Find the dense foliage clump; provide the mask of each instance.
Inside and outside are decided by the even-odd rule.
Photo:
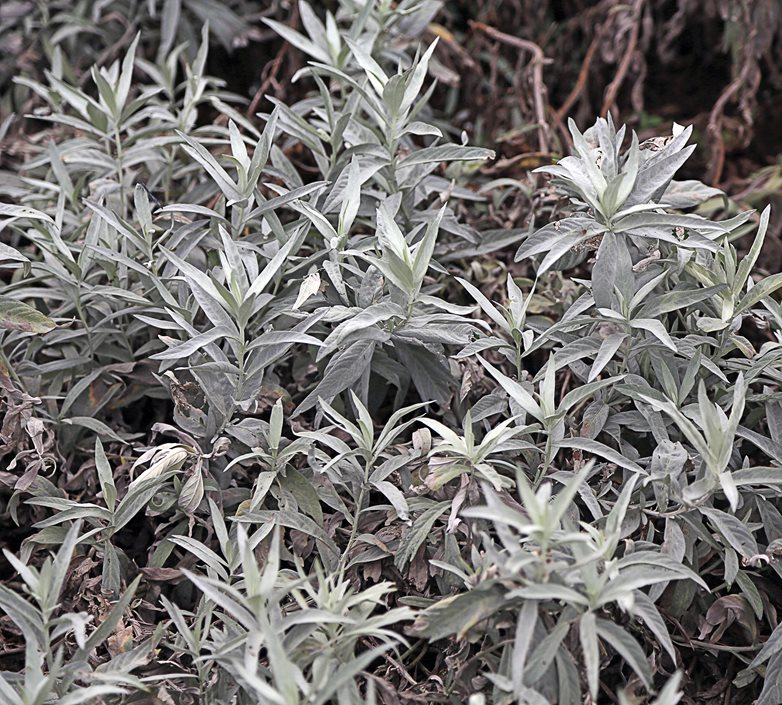
[[[782,680],[782,633],[777,616],[782,538],[782,275],[763,268],[771,212],[741,209],[711,185],[675,178],[693,152],[691,125],[643,140],[607,114],[582,132],[572,120],[558,128],[566,157],[553,155],[543,114],[535,170],[516,179],[496,174],[494,150],[473,143],[436,80],[456,81],[446,59],[456,40],[436,20],[439,2],[342,2],[330,9],[299,2],[292,25],[253,3],[114,3],[122,34],[103,23],[90,39],[68,17],[90,26],[88,8],[36,7],[38,60],[17,49],[18,77],[0,62],[0,105],[24,108],[0,121],[0,143],[9,145],[0,177],[0,507],[5,561],[0,576],[0,702],[9,704],[170,703],[306,705],[427,702],[511,704],[779,702]],[[210,72],[210,56],[265,37],[268,30],[301,67],[278,92],[265,68],[256,100],[237,94]],[[25,45],[25,1],[0,12],[0,34]],[[508,35],[479,22],[474,31],[506,43]]]

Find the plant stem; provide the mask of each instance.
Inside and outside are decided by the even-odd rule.
[[[369,477],[371,469],[371,464],[370,459],[366,459],[364,470],[364,475],[356,503],[351,531],[345,550],[340,560],[338,570],[341,579],[344,575],[345,568],[349,559],[349,554],[355,542],[358,532],[358,528],[359,520],[369,488]]]

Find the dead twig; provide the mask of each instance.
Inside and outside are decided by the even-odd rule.
[[[757,31],[753,25],[744,47],[745,56],[740,72],[722,92],[711,110],[706,131],[712,141],[712,162],[709,182],[716,187],[721,179],[725,161],[725,145],[722,135],[722,120],[727,103],[749,81],[753,66],[752,55],[752,49]]]
[[[603,26],[601,25],[591,42],[588,48],[581,66],[576,83],[567,97],[555,114],[559,122],[563,122],[568,115],[571,108],[575,102],[584,91],[593,59],[602,38],[603,30]]]
[[[276,94],[280,94],[280,86],[277,79],[283,60],[288,52],[290,45],[286,40],[270,63],[265,64],[260,76],[261,83],[258,89],[255,93],[246,112],[247,117],[252,117],[257,109],[260,102],[265,95],[270,85],[274,85]],[[290,24],[291,29],[297,29],[299,21],[298,5],[294,4]],[[278,99],[283,96],[277,95]]]
[[[106,16],[101,18],[101,23],[105,24],[113,20],[125,25],[125,29],[122,36],[104,50],[100,54],[95,60],[95,66],[100,66],[107,65],[110,60],[118,56],[121,49],[128,46],[138,30],[137,26],[135,22],[130,22],[119,12],[110,12]],[[92,74],[89,70],[84,70],[79,78],[79,85],[83,87]]]
[[[560,134],[562,138],[561,145],[563,149],[560,151],[565,151],[568,149],[572,149],[572,137],[562,118],[560,117],[559,113],[550,106],[549,107],[549,111],[550,117],[556,129]]]
[[[472,29],[479,31],[497,41],[530,53],[532,57],[531,64],[533,71],[533,96],[536,122],[538,127],[539,151],[548,153],[549,149],[548,142],[548,133],[549,127],[546,117],[546,102],[545,98],[546,90],[543,80],[543,66],[546,60],[542,49],[534,42],[504,33],[481,22],[470,20],[469,24]]]
[[[722,118],[725,106],[730,99],[740,88],[744,79],[744,71],[725,88],[711,110],[707,127],[707,133],[712,141],[712,164],[710,177],[708,181],[715,187],[719,184],[724,166],[725,158],[725,146],[721,131]]]
[[[274,85],[277,93],[280,87],[277,78],[284,58],[288,52],[289,47],[289,43],[285,42],[277,53],[275,57],[271,62],[266,64],[261,75],[261,84],[254,95],[246,113],[248,117],[254,116],[260,102],[265,95],[270,85]]]
[[[639,35],[641,23],[641,13],[644,4],[644,0],[636,0],[633,7],[632,26],[627,47],[618,68],[615,76],[607,88],[603,105],[600,112],[601,117],[606,117],[608,113],[614,105],[619,91],[625,79],[631,63],[634,57]]]

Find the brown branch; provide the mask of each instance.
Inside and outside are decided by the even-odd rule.
[[[725,105],[735,92],[741,87],[743,76],[739,76],[725,88],[712,109],[707,127],[707,134],[713,139],[712,150],[712,156],[713,162],[709,181],[714,187],[719,184],[724,166],[725,158],[725,145],[721,133],[722,115]]]
[[[645,0],[636,0],[633,9],[633,23],[627,48],[618,68],[616,75],[607,88],[603,105],[600,112],[600,117],[606,117],[608,113],[614,105],[619,91],[625,79],[634,55],[637,44],[640,27],[641,23],[640,18],[641,11]]]
[[[273,60],[265,65],[260,77],[261,83],[254,95],[246,113],[247,117],[252,117],[271,84],[278,85],[276,78],[279,72],[282,62],[288,51],[290,44],[285,40]],[[294,3],[291,18],[289,25],[291,29],[298,30],[299,18],[298,6]]]
[[[555,113],[559,122],[563,122],[567,116],[572,106],[582,93],[585,88],[592,62],[601,40],[603,27],[601,25],[589,46],[581,66],[576,83],[570,93],[561,106]]]
[[[532,54],[533,82],[533,96],[536,122],[538,127],[539,152],[548,152],[548,132],[549,126],[546,119],[545,88],[543,81],[543,66],[546,61],[544,53],[540,46],[529,40],[509,35],[481,22],[469,20],[469,24],[472,29],[482,32],[492,39]]]
[[[260,102],[266,94],[269,86],[273,84],[277,84],[276,78],[278,74],[284,58],[288,51],[289,45],[286,41],[280,49],[273,60],[265,66],[261,76],[262,82],[255,94],[246,112],[248,117],[252,117],[257,109]]]
[[[109,60],[118,56],[120,50],[124,47],[128,47],[138,30],[135,22],[130,22],[119,12],[111,12],[100,20],[102,24],[106,23],[113,20],[125,25],[125,29],[121,37],[103,51],[94,62],[95,66],[101,66],[108,64]],[[83,87],[92,74],[89,70],[84,70],[79,78],[79,85]]]
[[[566,152],[568,149],[572,149],[572,137],[562,118],[560,117],[559,113],[550,106],[549,107],[549,114],[555,128],[560,134],[562,139],[561,142],[562,152]]]
[[[711,110],[707,127],[707,134],[713,139],[712,152],[712,158],[714,162],[711,169],[710,182],[713,186],[717,186],[721,179],[725,161],[725,145],[721,134],[722,120],[726,104],[748,79],[752,64],[752,58],[751,54],[756,32],[753,26],[745,46],[745,53],[748,55],[745,59],[739,74],[722,92]]]

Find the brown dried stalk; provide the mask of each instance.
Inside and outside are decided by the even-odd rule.
[[[636,0],[633,8],[632,27],[627,47],[618,68],[615,76],[607,88],[603,105],[600,112],[601,117],[605,117],[614,105],[619,91],[625,79],[634,56],[638,40],[641,23],[641,13],[644,4],[644,0]]]
[[[469,21],[470,27],[485,34],[495,40],[508,45],[530,53],[532,57],[531,65],[533,70],[533,95],[535,110],[536,123],[538,127],[539,152],[549,153],[548,135],[549,127],[546,117],[546,90],[542,72],[544,63],[547,63],[542,49],[534,42],[504,33],[481,22]]]

